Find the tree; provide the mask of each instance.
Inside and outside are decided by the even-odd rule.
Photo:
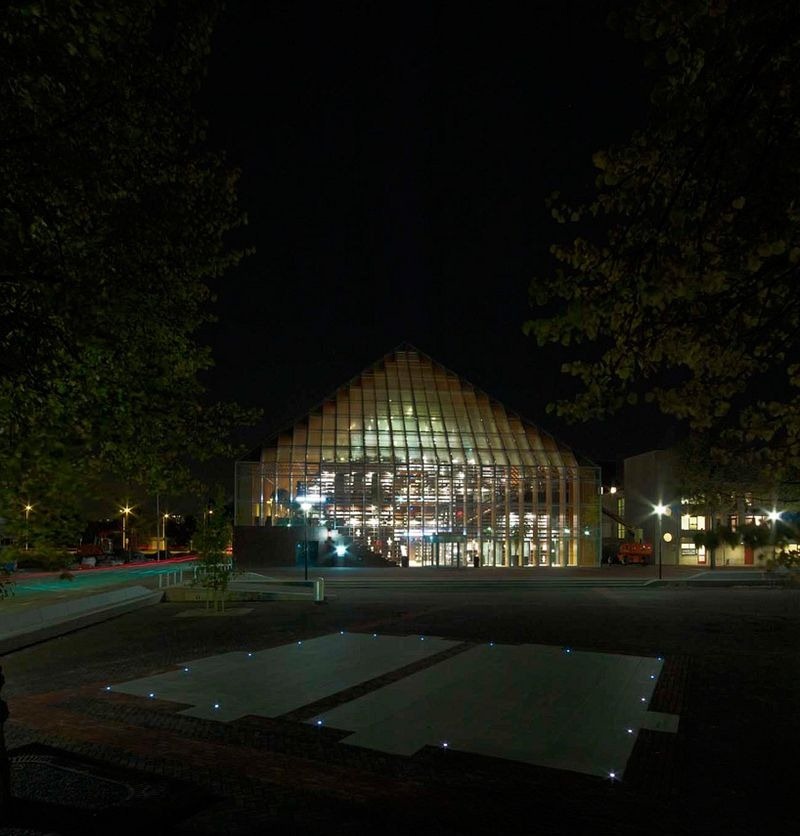
[[[712,528],[696,532],[693,536],[693,542],[696,547],[705,547],[709,555],[709,568],[713,570],[716,566],[715,556],[717,548],[721,546],[737,547],[741,542],[741,536],[739,531],[729,526],[718,524],[716,520],[712,515]]]
[[[232,405],[207,405],[198,376],[212,363],[208,350],[197,342],[197,328],[208,319],[213,285],[243,254],[229,247],[229,234],[244,221],[236,199],[236,176],[221,155],[206,149],[204,126],[193,110],[217,10],[214,0],[63,0],[63,2],[11,2],[0,14],[0,180],[4,185],[0,206],[0,515],[19,528],[22,502],[35,502],[39,523],[50,515],[74,515],[80,499],[104,471],[142,483],[151,489],[188,477],[188,459],[223,452],[230,429],[253,418]],[[43,527],[42,537],[56,539],[65,535],[57,526]]]
[[[742,527],[741,532],[741,542],[747,548],[751,549],[755,552],[763,549],[770,545],[771,539],[771,532],[769,527],[750,523]]]
[[[206,608],[213,602],[215,611],[224,610],[225,596],[233,571],[232,560],[227,554],[227,549],[232,540],[232,509],[226,507],[222,491],[218,488],[214,501],[201,511],[203,521],[195,536],[195,545],[199,555],[197,583],[207,590]]]
[[[720,532],[716,529],[710,529],[696,532],[693,536],[693,543],[698,548],[705,547],[709,555],[709,565],[711,569],[715,569],[715,556],[716,550],[723,542]]]
[[[557,194],[551,201],[554,218],[578,227],[577,238],[550,248],[560,267],[531,283],[531,299],[537,310],[525,327],[540,343],[559,342],[573,353],[561,370],[576,379],[576,396],[552,406],[562,416],[579,420],[608,417],[627,405],[653,401],[662,412],[683,421],[722,464],[734,460],[756,477],[774,483],[789,478],[800,466],[800,308],[795,303],[800,261],[800,6],[790,1],[639,0],[617,15],[616,24],[649,48],[648,62],[656,77],[648,123],[624,144],[593,155],[598,172],[593,199],[576,207],[566,206]]]

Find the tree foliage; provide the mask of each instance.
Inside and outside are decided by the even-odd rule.
[[[218,488],[213,502],[209,504],[197,516],[202,520],[201,525],[195,534],[194,543],[199,555],[197,570],[197,583],[207,590],[207,607],[213,602],[215,610],[224,610],[226,592],[233,573],[232,558],[227,555],[227,548],[231,545],[233,528],[232,520],[224,501],[224,493]]]
[[[579,207],[565,206],[557,194],[551,201],[554,218],[577,227],[577,236],[550,249],[560,265],[550,274],[532,281],[531,300],[538,309],[525,327],[542,345],[554,341],[570,348],[573,357],[561,369],[579,385],[575,398],[553,405],[559,414],[574,419],[603,418],[642,400],[655,403],[661,411],[683,421],[722,464],[736,461],[767,481],[787,479],[800,464],[800,307],[795,303],[800,264],[800,6],[788,0],[637,0],[614,19],[626,35],[645,42],[655,80],[648,123],[625,143],[594,154],[597,173],[594,198]]]
[[[154,488],[186,475],[186,457],[221,452],[230,426],[249,418],[233,406],[205,405],[199,375],[212,363],[207,349],[198,344],[196,330],[208,317],[213,285],[243,254],[228,247],[228,234],[245,220],[236,203],[236,176],[221,156],[206,149],[204,127],[193,110],[217,10],[212,0],[63,0],[51,2],[10,2],[0,13],[0,215],[0,517],[18,521],[20,504],[34,501],[39,523],[49,515],[69,516],[97,474],[105,470]]]

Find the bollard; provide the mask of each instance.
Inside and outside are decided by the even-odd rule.
[[[324,578],[318,578],[314,580],[314,603],[319,604],[324,603]]]

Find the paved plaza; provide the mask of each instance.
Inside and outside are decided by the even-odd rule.
[[[800,674],[796,651],[800,637],[800,602],[796,590],[775,588],[589,587],[513,588],[501,580],[448,590],[416,582],[402,589],[367,583],[340,586],[322,607],[301,601],[252,602],[245,614],[187,618],[198,604],[158,604],[8,654],[3,661],[11,720],[5,725],[19,795],[32,791],[31,775],[59,774],[59,757],[81,758],[112,787],[114,780],[142,802],[122,816],[112,804],[88,830],[85,821],[62,820],[60,832],[117,832],[254,833],[276,828],[288,833],[441,833],[530,832],[532,824],[556,832],[639,834],[793,832],[775,799],[790,790],[789,775],[778,767],[795,753],[798,727],[791,698]]]
[[[585,652],[542,645],[512,646],[492,643],[462,647],[464,651],[307,719],[305,723],[355,732],[343,738],[342,743],[410,757],[428,745],[605,777],[622,777],[640,729],[677,733],[679,717],[648,710],[664,659]],[[106,691],[191,705],[180,714],[225,722],[251,716],[276,718],[389,673],[456,647],[458,643],[431,636],[394,636],[341,632],[256,652],[241,651],[187,661],[174,671],[106,686]]]

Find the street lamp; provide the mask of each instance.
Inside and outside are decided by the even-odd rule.
[[[658,579],[662,580],[662,516],[670,514],[670,508],[660,503],[653,507],[657,517],[658,556]]]
[[[133,509],[126,504],[124,508],[120,509],[120,513],[123,515],[122,520],[122,547],[124,552],[129,553],[127,546],[127,519],[132,510]]]
[[[25,529],[25,551],[29,550],[29,514],[33,509],[33,505],[26,503],[24,507],[25,515],[25,520],[26,524]]]
[[[167,559],[167,549],[166,528],[167,520],[171,515],[168,513],[163,513],[163,523],[162,530],[163,534],[164,552],[164,558]],[[158,558],[160,561],[160,550],[158,554]]]
[[[775,549],[777,530],[777,523],[781,518],[781,512],[774,508],[766,514],[772,525],[771,537],[772,553],[772,559],[775,560]]]
[[[304,572],[304,580],[308,581],[308,515],[312,507],[311,503],[307,502],[301,503],[301,508],[304,512]]]
[[[203,513],[203,530],[205,533],[210,516],[213,515],[213,509],[207,506]]]
[[[318,503],[324,501],[324,497],[317,494],[307,494],[307,495],[295,498],[300,502],[300,507],[304,514],[304,580],[308,581],[308,523],[309,515],[314,503]]]

